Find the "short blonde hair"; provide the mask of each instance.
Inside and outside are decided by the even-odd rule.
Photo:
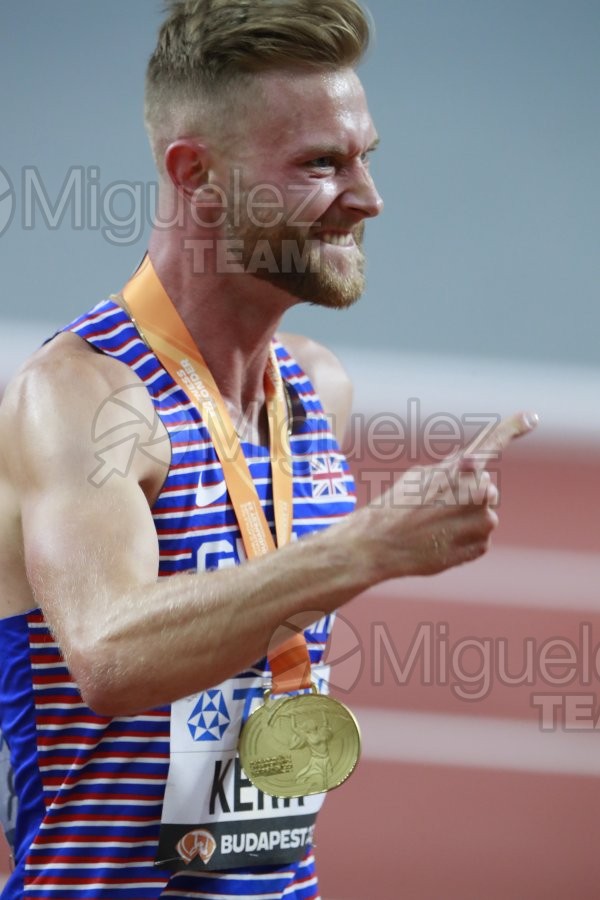
[[[146,75],[145,122],[157,164],[161,167],[161,157],[170,140],[221,125],[230,116],[235,102],[255,74],[278,70],[332,71],[356,66],[366,52],[371,36],[370,20],[358,0],[209,0],[169,0],[167,17],[160,30],[156,48],[150,59]]]

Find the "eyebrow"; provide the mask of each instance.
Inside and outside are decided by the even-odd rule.
[[[322,156],[336,156],[343,157],[348,155],[346,149],[338,145],[329,145],[317,144],[308,147],[301,151],[300,155],[308,157],[313,156],[317,157]],[[378,135],[371,143],[365,152],[374,151],[379,145],[381,140]]]

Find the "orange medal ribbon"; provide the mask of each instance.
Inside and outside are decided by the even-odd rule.
[[[255,558],[277,549],[272,536],[236,432],[221,394],[194,340],[160,281],[148,255],[122,292],[123,299],[139,332],[173,379],[196,407],[209,433],[221,465],[248,558]],[[283,382],[272,348],[265,376],[265,391],[269,427],[273,493],[277,546],[281,547],[291,540],[293,515],[293,482],[291,453],[288,436],[288,414]],[[307,644],[301,631],[269,653],[269,664],[272,674],[272,692],[279,695],[311,687],[310,661]]]

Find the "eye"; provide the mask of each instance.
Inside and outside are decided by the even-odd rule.
[[[315,169],[327,169],[335,167],[335,161],[333,156],[323,156],[315,158],[309,161],[308,166]]]
[[[360,160],[364,165],[369,166],[371,161],[371,156],[375,151],[375,147],[369,149],[360,155]]]

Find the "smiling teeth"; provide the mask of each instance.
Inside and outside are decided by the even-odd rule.
[[[332,234],[324,234],[320,236],[323,242],[335,245],[349,247],[354,244],[354,239],[352,235]]]

